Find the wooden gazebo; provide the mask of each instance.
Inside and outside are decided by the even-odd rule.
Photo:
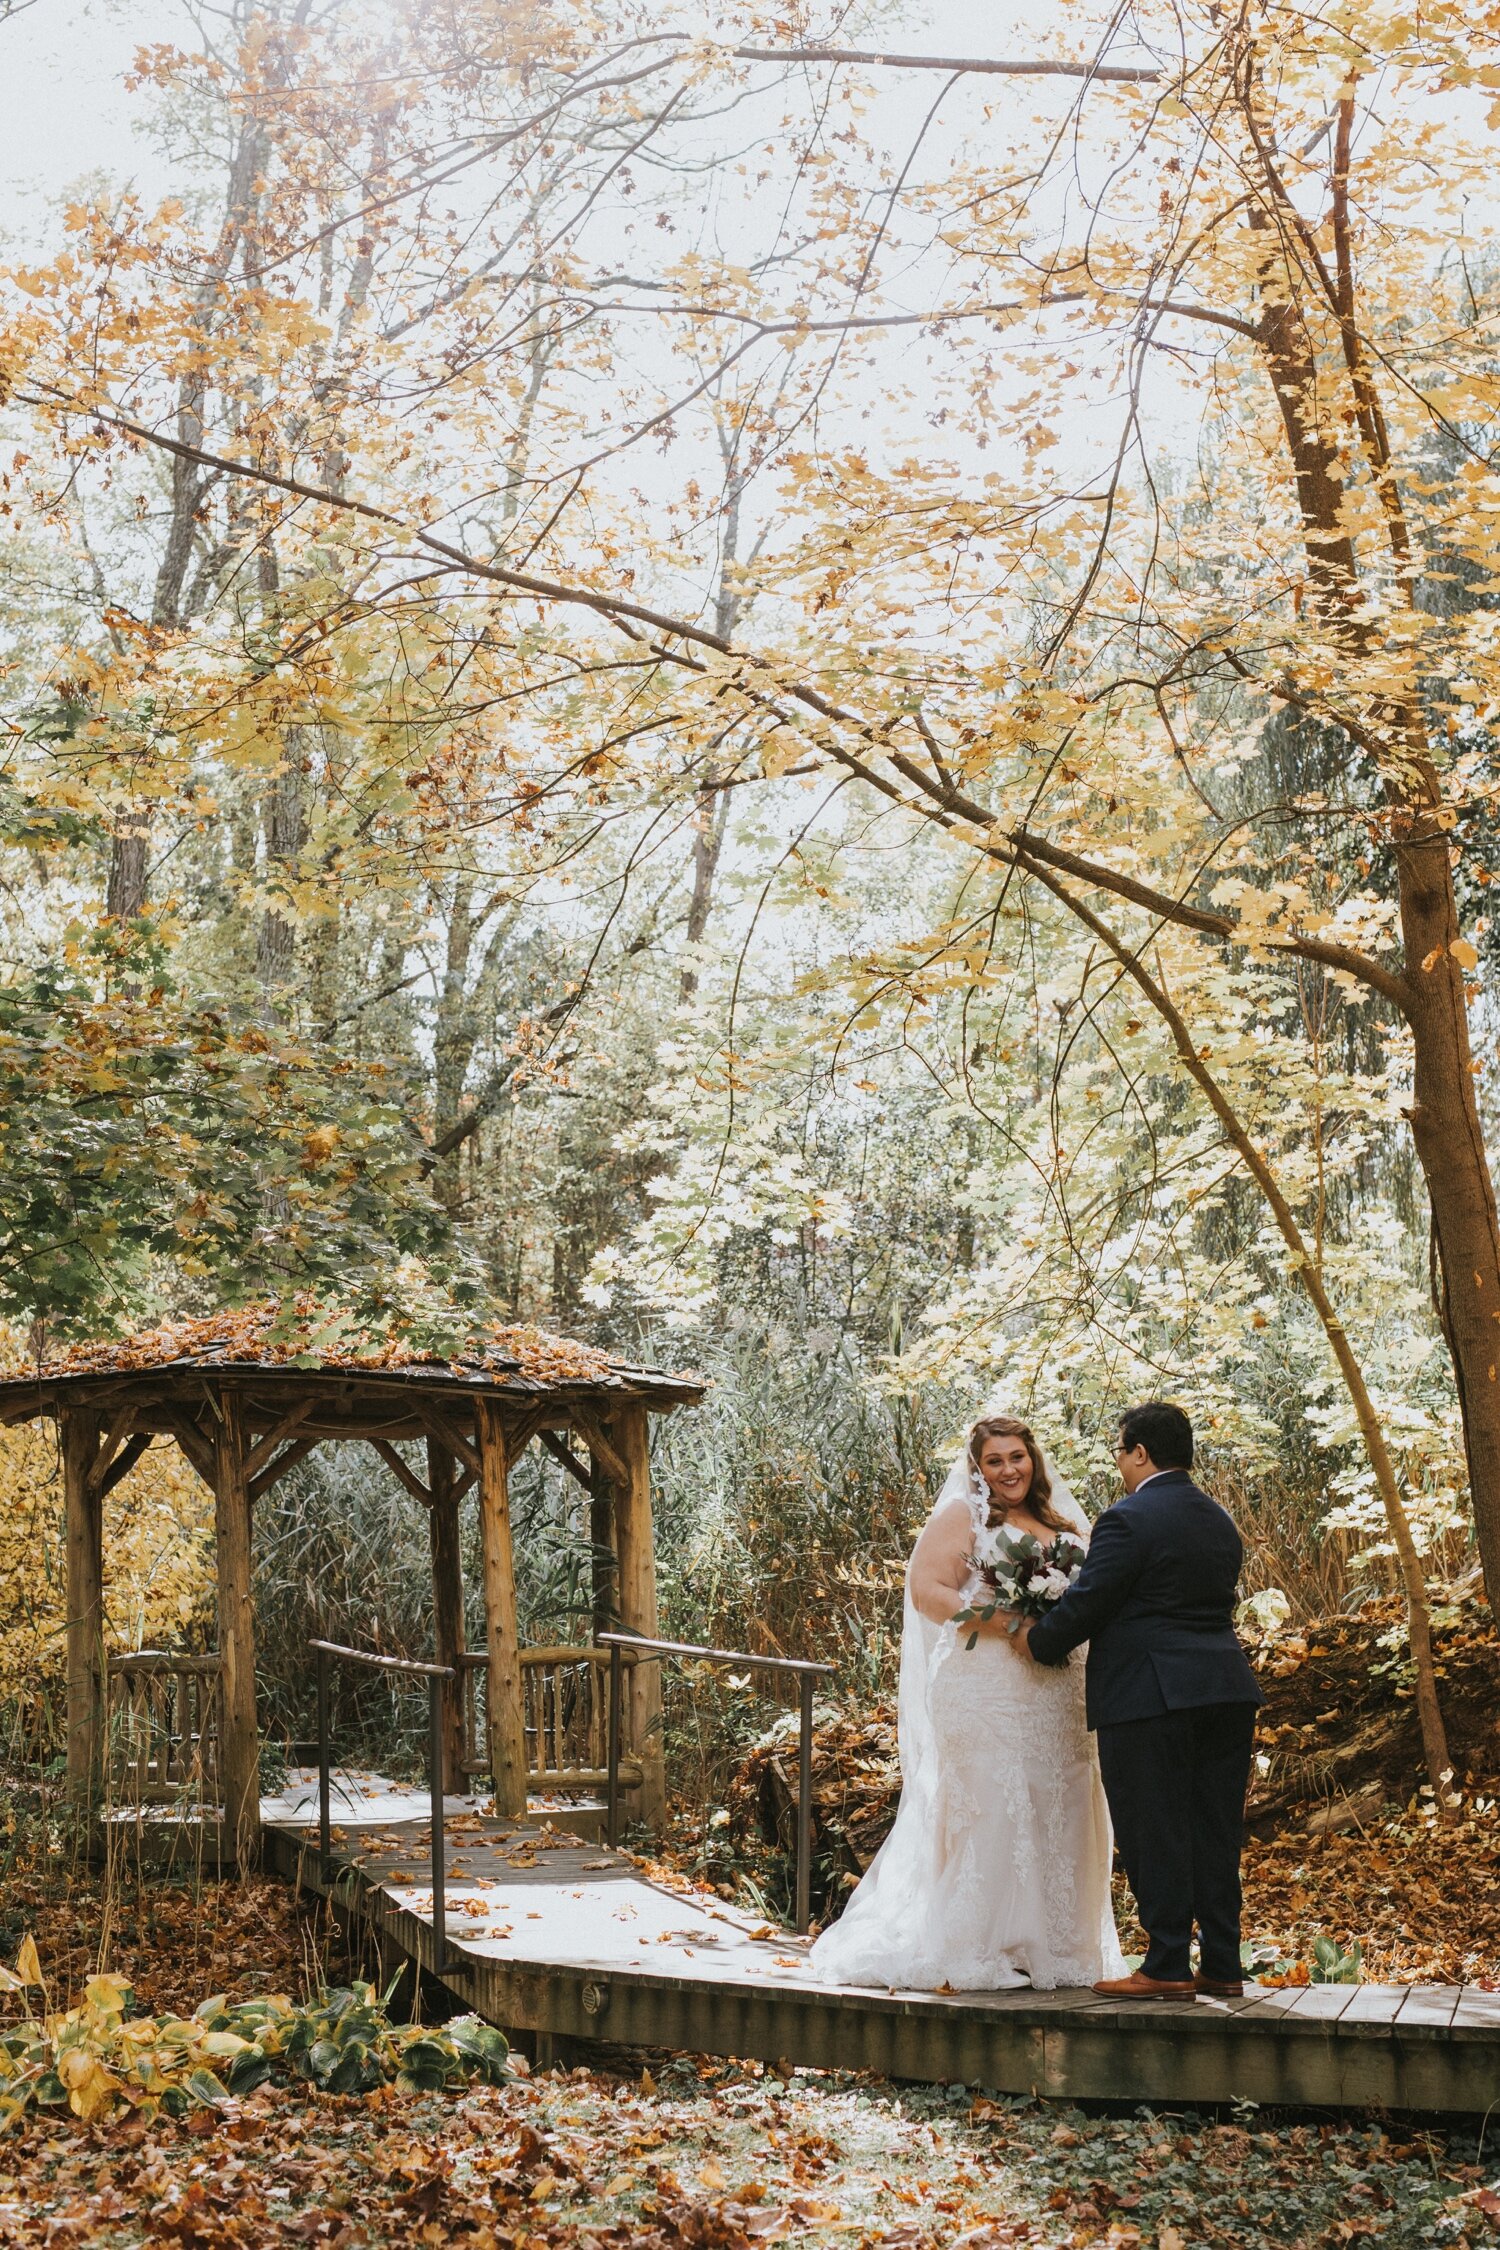
[[[259,1757],[251,1524],[254,1502],[318,1444],[351,1439],[371,1445],[429,1516],[435,1659],[487,1674],[487,1765],[500,1814],[524,1814],[529,1782],[556,1780],[529,1757],[525,1660],[518,1633],[508,1475],[521,1451],[536,1439],[588,1490],[590,1541],[610,1559],[612,1584],[596,1584],[596,1619],[652,1636],[657,1629],[648,1418],[702,1397],[702,1381],[635,1366],[531,1328],[492,1329],[460,1356],[440,1360],[381,1337],[363,1338],[267,1306],[164,1327],[121,1344],[74,1347],[58,1361],[0,1381],[0,1423],[50,1416],[58,1424],[65,1496],[68,1773],[74,1800],[88,1806],[101,1795],[110,1657],[104,1642],[103,1501],[156,1438],[172,1440],[215,1494],[217,1627],[215,1721],[225,1849],[246,1865],[259,1853]],[[626,1719],[638,1771],[640,1816],[654,1822],[663,1811],[658,1666],[632,1668]],[[459,1505],[472,1486],[478,1493],[487,1646],[478,1662],[465,1651]],[[466,1729],[462,1670],[444,1712],[445,1785],[463,1787]],[[396,1448],[414,1440],[425,1449],[425,1476]],[[547,1654],[589,1658],[585,1649]]]

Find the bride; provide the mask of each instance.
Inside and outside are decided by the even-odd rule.
[[[955,1624],[971,1600],[990,1598],[971,1562],[979,1532],[1002,1523],[1049,1541],[1064,1529],[1088,1542],[1089,1523],[1024,1423],[995,1415],[976,1422],[917,1541],[907,1572],[897,1720],[903,1784],[895,1826],[841,1916],[816,1942],[810,1959],[826,1981],[910,1989],[981,1990],[1083,1986],[1123,1971],[1110,1898],[1112,1838],[1092,1740],[1085,1725],[1082,1649],[1058,1668],[1029,1663],[1010,1643],[1005,1617]]]

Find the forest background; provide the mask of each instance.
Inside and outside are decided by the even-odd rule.
[[[1029,1416],[1092,1504],[1109,1497],[1112,1416],[1142,1394],[1181,1398],[1251,1542],[1252,1626],[1403,1587],[1412,1655],[1454,1580],[1500,1569],[1493,968],[1497,287],[1491,152],[1500,24],[1486,5],[1130,8],[737,10],[301,0],[182,9],[12,8],[0,37],[39,90],[97,33],[81,107],[35,112],[48,144],[6,243],[0,614],[0,1303],[19,1365],[97,1335],[301,1291],[310,1328],[451,1341],[485,1319],[531,1320],[713,1377],[708,1402],[657,1440],[664,1615],[695,1637],[833,1657],[854,1700],[889,1685],[901,1561],[966,1419],[987,1401]],[[425,1654],[425,1528],[383,1468],[314,1456],[257,1521],[269,1707],[294,1736],[309,1632]],[[55,1748],[60,1645],[56,1477],[42,1437],[4,1437],[0,1677],[20,1745]],[[126,1646],[212,1635],[207,1494],[153,1452],[111,1498],[111,1631]],[[587,1532],[561,1473],[529,1458],[517,1493],[529,1632],[567,1638],[589,1611]]]

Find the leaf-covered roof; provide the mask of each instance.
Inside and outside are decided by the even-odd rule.
[[[0,1361],[0,1392],[57,1384],[72,1388],[70,1379],[237,1370],[322,1370],[343,1375],[425,1375],[526,1390],[582,1387],[695,1396],[705,1387],[701,1377],[633,1365],[591,1345],[560,1336],[535,1325],[482,1322],[461,1326],[406,1319],[398,1311],[364,1316],[306,1293],[158,1325],[128,1338],[73,1342],[37,1359],[15,1355]]]

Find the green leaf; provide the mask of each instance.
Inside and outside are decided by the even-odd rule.
[[[500,2030],[472,2014],[451,2020],[443,2029],[461,2061],[492,2084],[502,2083],[511,2076],[508,2041]]]
[[[260,2049],[252,2047],[234,2059],[226,2075],[226,2082],[230,2093],[238,2097],[248,2094],[269,2080],[273,2071],[272,2059]]]

